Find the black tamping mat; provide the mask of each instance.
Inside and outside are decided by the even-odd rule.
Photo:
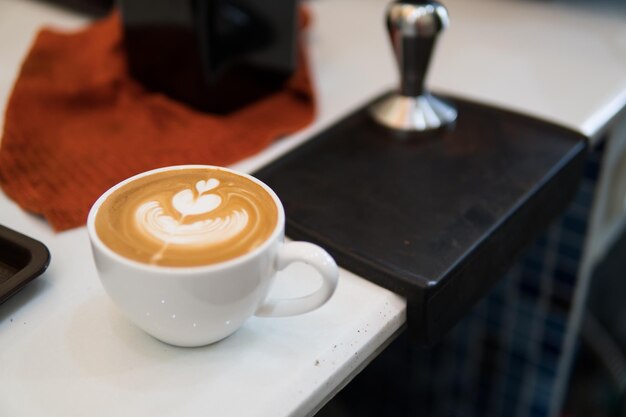
[[[287,235],[294,239],[312,241],[326,248],[344,268],[406,297],[408,329],[420,344],[432,345],[471,309],[513,263],[522,250],[536,238],[565,207],[576,191],[581,175],[587,144],[585,136],[570,130],[516,113],[449,97],[460,113],[453,128],[427,137],[403,138],[375,123],[364,106],[302,145],[254,174],[275,190],[284,204],[287,217]]]

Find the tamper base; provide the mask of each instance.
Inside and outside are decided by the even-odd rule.
[[[443,100],[429,93],[425,93],[415,97],[406,96],[396,93],[392,93],[383,97],[372,105],[369,110],[373,118],[381,124],[395,130],[410,132],[425,132],[441,128],[455,121],[457,117],[457,112],[455,108]]]

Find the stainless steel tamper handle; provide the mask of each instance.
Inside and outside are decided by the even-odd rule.
[[[387,28],[400,73],[400,84],[398,90],[384,97],[372,106],[371,113],[378,122],[393,129],[404,131],[426,131],[437,129],[454,121],[457,115],[456,110],[447,103],[429,93],[424,84],[430,60],[438,34],[450,24],[446,8],[436,1],[400,0],[391,3],[387,9]]]
[[[423,92],[424,80],[436,38],[440,31],[448,26],[449,22],[447,11],[441,4],[433,2],[404,2],[393,2],[388,8],[387,15],[387,26],[393,49],[400,71],[401,80],[400,93],[406,96],[417,96]]]

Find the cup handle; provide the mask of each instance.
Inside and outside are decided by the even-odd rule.
[[[281,270],[294,262],[303,262],[315,268],[320,274],[322,278],[322,286],[312,293],[305,296],[288,299],[276,299],[266,300],[254,314],[261,317],[280,317],[296,315],[311,311],[323,305],[332,295],[336,288],[339,274],[339,270],[333,258],[322,248],[314,244],[306,242],[290,242],[283,245],[275,259],[275,270]]]

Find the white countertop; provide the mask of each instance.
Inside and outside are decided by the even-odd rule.
[[[431,86],[436,89],[515,110],[569,127],[596,140],[608,123],[626,104],[626,2],[619,0],[596,0],[592,1],[572,0],[536,1],[528,0],[443,0],[449,9],[452,25],[442,37],[431,70]]]
[[[26,214],[0,192],[0,223],[44,242],[53,254],[48,271],[0,307],[0,416],[94,416],[302,416],[312,414],[378,352],[405,323],[406,303],[401,297],[342,270],[338,290],[329,303],[311,314],[285,319],[252,318],[242,329],[226,340],[207,347],[192,349],[176,348],[160,343],[129,324],[108,300],[96,276],[85,227],[55,235],[42,219]],[[570,3],[502,0],[446,0],[453,24],[442,36],[431,67],[429,83],[435,89],[504,106],[560,123],[595,138],[626,102],[626,7],[613,12],[587,10],[576,1]],[[314,134],[394,84],[395,70],[383,25],[384,0],[318,0],[311,3],[315,19],[309,38],[311,61],[319,99],[319,115],[313,126],[278,142],[259,155],[236,164],[234,168],[250,172],[306,140]],[[84,25],[84,18],[33,0],[0,0],[0,108],[3,112],[21,61],[40,25],[47,24],[70,29]],[[311,272],[304,267],[293,267],[280,274],[285,294],[306,293]]]

